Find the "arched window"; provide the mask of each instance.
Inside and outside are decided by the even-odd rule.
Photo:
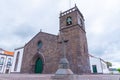
[[[4,63],[4,57],[1,57],[0,61],[0,65],[3,65]]]
[[[17,70],[19,57],[20,53],[18,50],[16,57],[15,65],[14,70],[15,72]]]
[[[43,44],[42,45],[42,41],[38,41],[37,45],[39,49],[41,48]]]

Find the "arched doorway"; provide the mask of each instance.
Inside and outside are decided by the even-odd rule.
[[[43,62],[41,58],[38,58],[35,63],[35,73],[42,73],[43,69]]]

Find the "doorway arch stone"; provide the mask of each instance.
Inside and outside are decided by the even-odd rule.
[[[33,57],[31,61],[31,73],[40,73],[41,74],[44,70],[45,59],[42,53],[36,53]],[[39,69],[40,66],[41,69]],[[37,72],[37,70],[38,70],[38,71]],[[40,71],[39,72],[39,70],[40,70]]]

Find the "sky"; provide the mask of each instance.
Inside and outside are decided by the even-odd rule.
[[[16,48],[23,46],[31,39],[41,30],[48,33],[55,34],[57,35],[59,30],[59,15],[61,11],[65,11],[72,7],[76,4],[79,9],[83,15],[85,19],[85,24],[87,39],[88,43],[89,53],[95,56],[100,57],[106,61],[112,62],[114,67],[120,67],[120,57],[119,59],[120,53],[120,37],[119,39],[120,33],[120,10],[119,6],[120,4],[120,0],[0,0],[0,48],[2,48],[6,50],[12,51]]]

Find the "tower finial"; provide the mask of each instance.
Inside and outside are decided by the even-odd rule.
[[[78,8],[75,2],[75,9],[78,10]]]
[[[40,29],[40,32],[42,32],[42,29]]]
[[[77,7],[76,4],[75,2],[75,7]]]

